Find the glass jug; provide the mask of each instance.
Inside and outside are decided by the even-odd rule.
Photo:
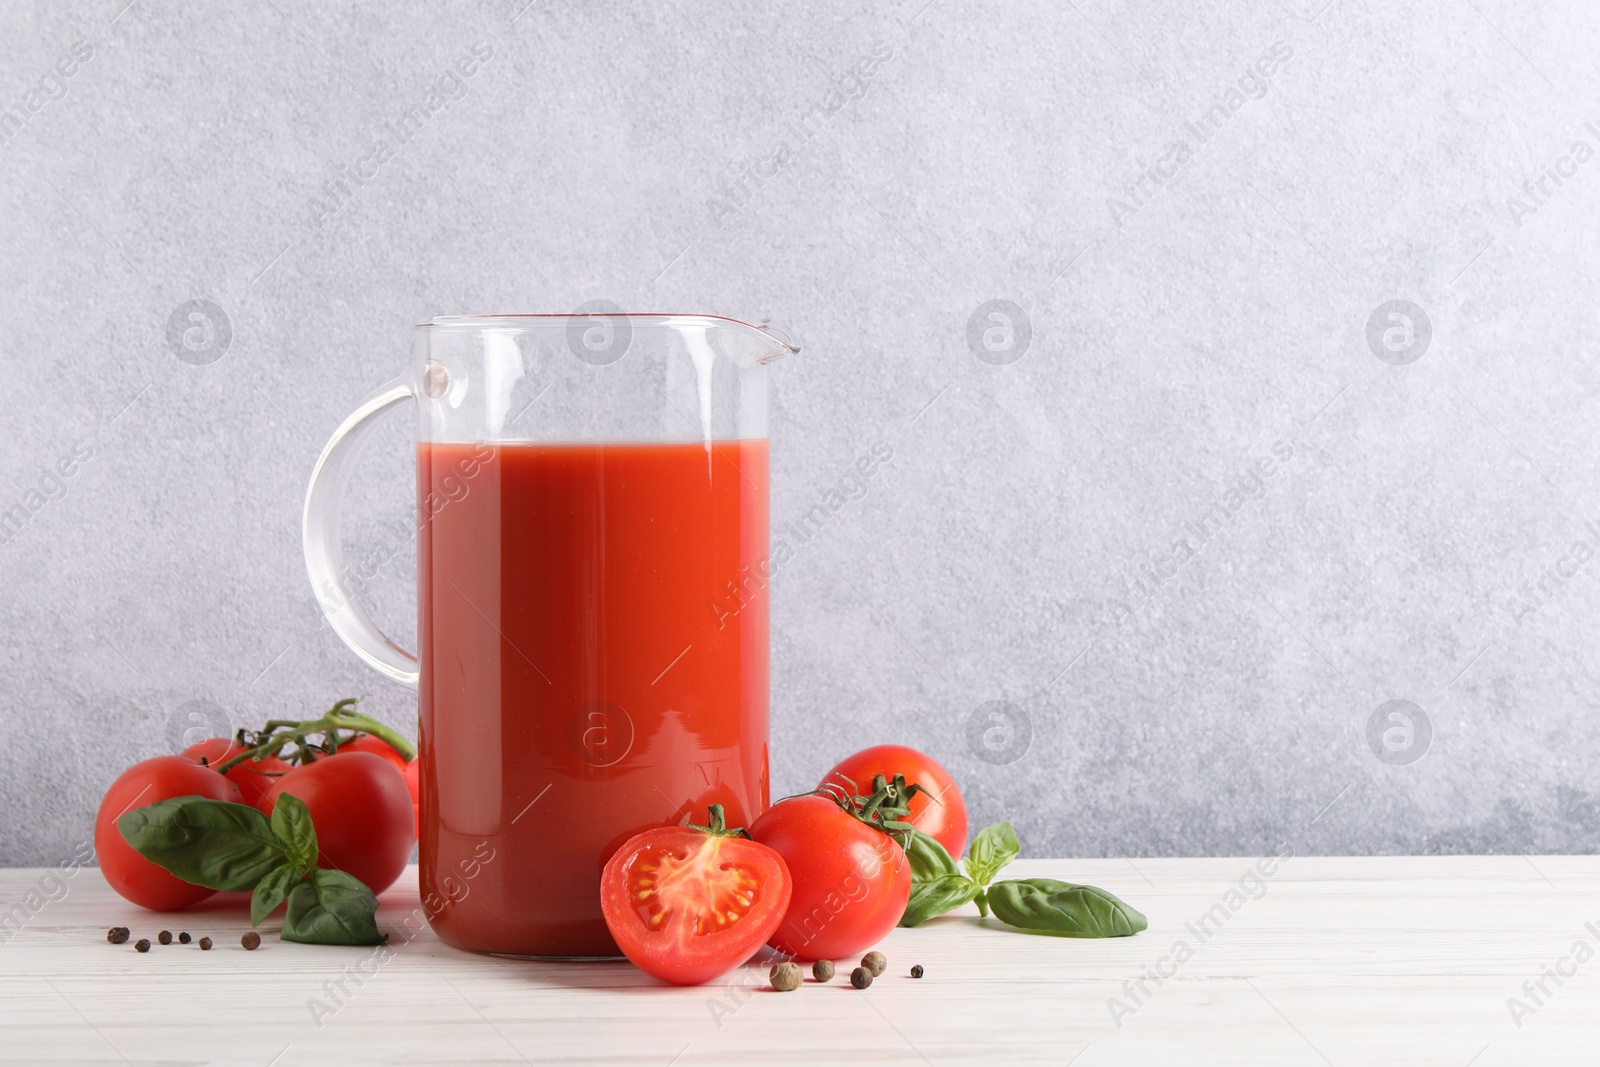
[[[444,316],[415,327],[412,370],[367,399],[337,430],[316,463],[304,508],[304,546],[310,581],[335,632],[372,668],[418,691],[420,770],[420,893],[427,918],[442,941],[474,952],[590,959],[618,954],[600,912],[598,883],[604,862],[628,837],[646,828],[704,819],[708,804],[723,804],[730,825],[748,825],[768,804],[768,531],[767,366],[796,347],[761,329],[712,315]],[[386,637],[347,590],[338,518],[348,462],[377,415],[413,400],[417,404],[418,650],[415,657]]]

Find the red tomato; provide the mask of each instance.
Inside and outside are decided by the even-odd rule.
[[[627,958],[648,974],[671,983],[689,985],[708,981],[747,961],[772,935],[790,903],[792,881],[782,859],[772,849],[744,838],[690,826],[650,829],[631,838],[607,861],[601,877],[601,908],[611,934]]]
[[[292,765],[277,757],[268,756],[258,761],[248,760],[229,770],[225,776],[238,786],[243,802],[270,814],[271,806],[265,797],[278,777],[293,769]],[[197,762],[204,758],[207,765],[214,768],[246,750],[236,740],[227,738],[212,738],[190,746],[181,755]]]
[[[369,734],[364,734],[359,737],[340,746],[337,754],[362,751],[377,755],[391,763],[402,772],[413,803],[413,834],[420,836],[420,827],[417,815],[419,788],[419,760],[407,761],[397,750],[381,739]]]
[[[878,942],[899,922],[910,896],[911,869],[899,845],[891,837],[848,812],[831,796],[815,794],[782,799],[750,826],[750,835],[782,856],[794,884],[788,909],[768,943],[779,951],[802,960],[853,958]]]
[[[152,910],[165,911],[180,910],[213,895],[213,890],[187,883],[140,855],[122,836],[116,825],[117,818],[134,809],[177,797],[196,796],[233,803],[242,802],[239,788],[230,780],[184,756],[163,756],[139,762],[122,773],[109,787],[99,807],[94,824],[94,846],[100,868],[108,884],[128,901]]]
[[[896,774],[904,775],[907,782],[922,787],[908,802],[910,814],[905,820],[941,843],[953,858],[960,858],[968,836],[968,818],[963,798],[950,775],[943,766],[926,755],[906,746],[884,744],[865,749],[841,761],[822,779],[821,788],[837,785],[848,788],[853,780],[856,794],[869,795],[874,776],[881,774],[892,780]]]
[[[304,802],[317,832],[320,867],[345,871],[379,894],[395,882],[408,863],[414,842],[413,810],[403,777],[391,763],[369,752],[355,752],[305,763],[277,780],[267,797],[272,804],[285,792]]]
[[[403,772],[410,764],[399,752],[382,739],[370,734],[363,734],[340,745],[338,749],[339,754],[360,751],[364,751],[381,757]]]

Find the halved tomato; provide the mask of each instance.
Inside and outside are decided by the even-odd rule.
[[[725,829],[721,805],[711,805],[709,825],[650,829],[631,838],[606,862],[601,881],[601,909],[612,936],[627,958],[643,971],[664,981],[687,986],[708,981],[747,961],[772,936],[789,905],[793,884],[783,860],[775,851],[745,837],[743,831]]]

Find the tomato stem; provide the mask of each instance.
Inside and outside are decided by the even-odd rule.
[[[725,816],[723,804],[713,804],[708,806],[708,825],[704,826],[689,824],[689,828],[699,830],[712,836],[723,837],[742,837],[747,839],[751,836],[742,828],[728,829],[725,824]]]
[[[830,782],[816,792],[833,800],[854,817],[894,838],[904,847],[912,826],[906,819],[909,815],[909,800],[915,795],[924,791],[920,785],[906,782],[904,775],[898,774],[891,780],[881,773],[873,778],[871,795],[851,795],[851,790],[859,788],[854,781],[843,775],[838,776],[849,784],[850,790]]]
[[[346,698],[337,702],[320,718],[309,720],[269,720],[260,732],[241,730],[238,735],[239,743],[247,746],[244,751],[216,767],[219,773],[225,773],[245,761],[258,761],[276,755],[291,742],[297,749],[290,761],[302,764],[313,762],[320,756],[336,753],[339,747],[361,734],[370,734],[390,745],[408,762],[416,758],[416,749],[405,737],[392,727],[353,709],[360,698]],[[306,739],[313,734],[320,734],[323,741],[314,744]],[[352,737],[340,739],[340,730],[351,732]]]

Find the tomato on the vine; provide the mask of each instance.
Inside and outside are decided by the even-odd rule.
[[[119,817],[132,809],[179,797],[194,796],[232,803],[242,803],[240,789],[229,779],[185,756],[163,756],[139,762],[122,773],[107,790],[98,809],[94,826],[94,846],[99,866],[108,884],[126,900],[151,910],[168,911],[183,909],[213,895],[213,890],[185,882],[139,854],[121,835],[116,824]]]
[[[903,816],[903,806],[896,812],[894,799],[871,808],[840,791],[787,798],[770,807],[749,829],[752,837],[781,854],[794,883],[788,910],[767,943],[778,951],[803,960],[849,958],[873,946],[896,926],[908,903],[911,887],[911,868],[898,842],[884,829],[884,821]]]
[[[866,790],[878,774],[891,780],[898,774],[920,787],[908,800],[907,822],[940,842],[953,858],[960,858],[968,837],[968,818],[963,798],[952,777],[941,764],[915,749],[903,745],[883,744],[864,749],[839,762],[821,779],[820,788],[841,787],[858,791]]]
[[[246,760],[229,769],[225,774],[239,789],[243,802],[269,815],[272,807],[265,797],[280,776],[293,769],[291,764],[275,756],[264,756],[259,760]],[[236,740],[229,738],[212,738],[197,743],[184,750],[183,756],[215,768],[248,750]]]
[[[721,805],[712,805],[708,826],[667,827],[644,831],[625,842],[606,863],[601,878],[601,911],[616,943],[629,960],[646,973],[667,982],[686,985],[703,983],[747,961],[770,938],[790,903],[791,877],[778,853],[724,826]]]
[[[338,746],[337,754],[361,751],[376,755],[391,763],[402,773],[412,800],[414,834],[420,835],[420,828],[417,812],[419,800],[419,760],[408,760],[389,743],[371,734],[363,734]]]
[[[396,881],[408,863],[414,842],[414,810],[402,774],[392,763],[369,752],[359,751],[304,763],[278,779],[268,794],[269,807],[287,792],[305,803],[317,834],[320,867],[345,871],[379,894]]]

